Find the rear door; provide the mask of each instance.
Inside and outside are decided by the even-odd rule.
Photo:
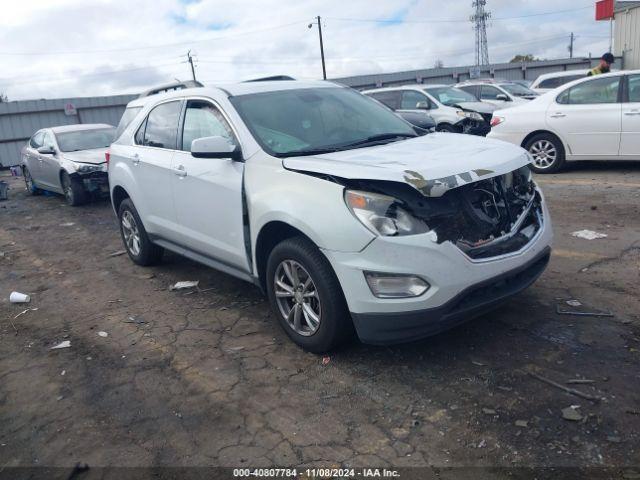
[[[176,219],[171,188],[172,175],[172,162],[177,146],[178,129],[182,105],[182,100],[171,100],[156,105],[149,113],[136,132],[134,139],[135,147],[130,149],[131,156],[127,160],[131,165],[131,170],[136,179],[137,187],[135,203],[144,225],[148,232],[171,240],[175,240],[177,233]]]
[[[560,134],[569,148],[568,154],[590,158],[606,158],[615,157],[619,154],[621,131],[621,111],[620,94],[621,76],[597,77],[578,84],[565,90],[556,97],[556,101],[550,105],[546,115],[546,121],[550,128]]]
[[[626,98],[622,106],[620,156],[624,158],[635,159],[640,159],[640,74],[636,74],[627,76]]]
[[[230,122],[216,103],[208,99],[194,99],[187,100],[183,116],[179,147],[173,159],[172,185],[176,213],[182,234],[181,244],[201,254],[237,268],[248,271],[249,265],[245,247],[242,194],[244,163],[230,159],[196,158],[191,155],[191,142],[198,138],[213,136],[222,136],[232,144],[239,145],[237,137],[232,128]]]

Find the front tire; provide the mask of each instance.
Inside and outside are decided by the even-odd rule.
[[[162,247],[156,245],[151,242],[139,216],[131,200],[127,198],[120,205],[118,212],[119,224],[122,241],[128,254],[132,261],[138,265],[144,266],[148,266],[156,264],[160,262],[164,251]]]
[[[61,184],[67,204],[71,206],[79,206],[85,204],[87,201],[87,193],[82,183],[79,179],[70,177],[69,173],[63,172],[61,176]]]
[[[534,136],[526,142],[524,147],[533,156],[533,161],[530,165],[531,170],[537,173],[543,174],[550,173],[555,173],[561,170],[565,164],[565,152],[562,142],[554,135],[547,133],[542,133]]]
[[[353,337],[353,326],[342,290],[331,266],[328,261],[314,244],[304,237],[294,237],[279,243],[271,252],[267,263],[266,276],[267,291],[272,308],[285,332],[298,345],[309,352],[322,353],[331,350]]]

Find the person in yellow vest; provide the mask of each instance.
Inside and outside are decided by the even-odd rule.
[[[610,68],[614,63],[615,59],[612,53],[605,53],[601,58],[599,65],[592,69],[587,73],[587,76],[593,76],[610,72]]]

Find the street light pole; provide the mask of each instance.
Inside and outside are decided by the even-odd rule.
[[[319,39],[321,56],[323,75],[323,79],[326,80],[327,78],[326,73],[325,58],[324,53],[323,40],[321,22],[321,18],[322,17],[318,16],[316,18],[316,22],[314,22],[308,25],[309,28],[312,28],[313,24],[316,23],[318,27],[319,35]]]

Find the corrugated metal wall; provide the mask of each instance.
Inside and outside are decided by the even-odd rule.
[[[624,67],[627,69],[640,69],[640,6],[634,6],[633,8],[621,9],[615,13],[614,28],[614,49],[616,56],[623,56],[624,60]]]
[[[419,83],[432,84],[455,84],[469,79],[472,66],[465,66],[435,69],[429,69],[382,74],[364,75],[334,79],[336,81],[360,90],[390,86],[395,86]],[[533,62],[495,64],[481,68],[480,77],[491,77],[509,80],[523,79],[534,80],[541,74],[567,70],[591,68],[597,64],[599,60],[599,54],[596,59],[583,58],[563,59]]]
[[[137,97],[134,95],[120,95],[116,96],[56,99],[52,100],[34,100],[0,103],[0,168],[18,164],[20,160],[20,151],[26,142],[34,132],[42,128],[62,125],[82,123],[105,123],[113,125],[117,125],[127,103]],[[77,110],[77,115],[65,115],[65,107],[67,103],[72,103]]]

